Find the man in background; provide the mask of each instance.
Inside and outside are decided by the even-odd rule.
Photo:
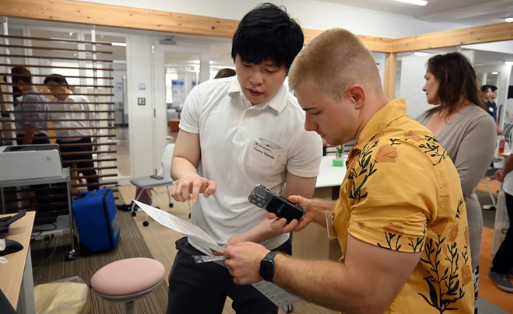
[[[487,106],[488,112],[494,119],[496,121],[497,129],[497,134],[502,136],[503,132],[500,128],[498,121],[497,106],[494,100],[497,98],[497,88],[496,86],[488,85],[484,85],[481,89],[483,94],[483,98]]]
[[[236,71],[232,69],[228,68],[224,68],[226,69],[221,69],[216,75],[214,79],[224,78],[229,77],[235,76],[236,75]]]
[[[88,121],[96,118],[93,107],[85,96],[72,95],[72,93],[65,77],[58,74],[53,74],[44,80],[44,83],[48,88],[51,94],[55,97],[51,102],[61,102],[63,105],[56,105],[56,110],[66,112],[55,112],[51,113],[51,118],[66,121],[55,121],[56,133],[58,139],[56,143],[59,144],[61,153],[76,152],[82,152],[82,154],[76,155],[65,155],[61,157],[63,162],[68,161],[91,160],[83,162],[76,162],[77,172],[85,177],[88,185],[88,190],[93,190],[98,188],[99,179],[94,169],[93,155],[93,147],[96,141],[91,139],[95,125],[95,121]],[[71,167],[71,164],[67,164],[66,167]]]
[[[17,131],[17,145],[42,144],[51,144],[47,138],[49,117],[47,100],[40,90],[33,85],[32,76],[31,72],[26,67],[15,67],[11,69],[12,79],[13,87],[18,89],[20,93],[17,98],[17,103],[15,107],[15,111],[25,111],[24,113],[15,113],[15,119],[20,121],[15,123],[15,128],[22,131]]]

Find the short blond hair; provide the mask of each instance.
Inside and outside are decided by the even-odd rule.
[[[373,55],[360,39],[349,31],[339,28],[334,28],[323,32],[304,47],[294,61],[289,72],[289,85],[291,90],[295,90],[299,85],[307,81],[313,82],[320,91],[330,94],[339,102],[342,98],[345,90],[348,85],[354,83],[361,84],[376,93],[382,90],[380,75]]]

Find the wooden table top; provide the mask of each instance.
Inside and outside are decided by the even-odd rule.
[[[26,212],[26,215],[11,225],[8,233],[0,234],[0,238],[15,240],[23,245],[24,249],[21,251],[4,256],[9,261],[4,264],[0,264],[0,288],[3,292],[14,308],[17,308],[21,285],[31,237],[35,216],[35,211]],[[0,215],[0,219],[6,216],[12,216],[13,214],[7,215]]]

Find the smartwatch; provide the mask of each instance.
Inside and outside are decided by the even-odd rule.
[[[275,252],[271,251],[263,258],[260,264],[260,268],[259,272],[261,277],[266,281],[271,282],[273,281],[274,273],[274,259],[278,252]]]

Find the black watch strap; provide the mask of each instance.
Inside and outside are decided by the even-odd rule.
[[[259,271],[262,278],[266,281],[272,282],[274,277],[274,259],[278,252],[275,252],[271,251],[263,258],[260,264],[260,271]]]

